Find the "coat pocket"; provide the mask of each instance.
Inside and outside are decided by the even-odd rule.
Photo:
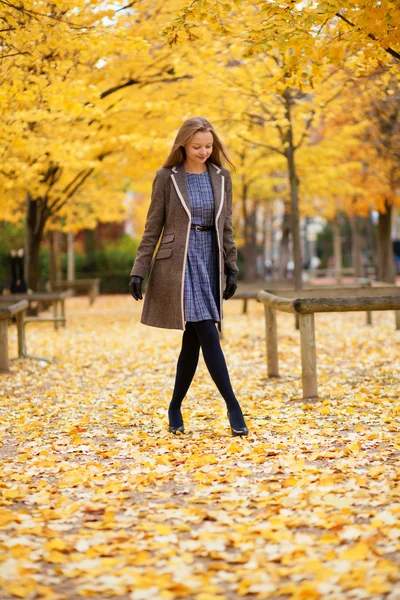
[[[168,234],[164,235],[161,241],[161,244],[165,243],[170,242],[174,239],[175,235],[174,233],[170,233],[172,234]]]
[[[155,257],[155,260],[160,259],[167,258],[171,256],[172,252],[172,248],[160,248],[157,253]]]

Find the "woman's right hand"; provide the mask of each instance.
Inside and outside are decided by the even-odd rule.
[[[143,280],[143,278],[139,276],[131,276],[130,279],[129,288],[130,286],[130,292],[134,299],[137,300],[142,299],[141,285]]]

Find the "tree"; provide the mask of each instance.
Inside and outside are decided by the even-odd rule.
[[[129,132],[129,124],[124,117],[124,93],[135,84],[137,89],[156,84],[162,77],[173,81],[169,52],[164,48],[158,49],[153,39],[153,47],[139,35],[142,24],[140,18],[148,19],[143,13],[131,27],[133,35],[126,35],[131,16],[123,6],[104,11],[102,2],[82,2],[70,8],[59,2],[45,2],[39,12],[35,1],[18,8],[8,4],[4,20],[8,25],[3,45],[5,66],[0,88],[6,101],[2,106],[2,176],[0,192],[4,199],[1,218],[14,220],[22,218],[25,205],[27,274],[29,284],[33,289],[37,288],[39,247],[46,227],[68,230],[96,225],[97,220],[120,219],[123,213],[122,201],[126,178],[141,170],[143,162],[126,167],[138,139],[144,142],[146,125],[140,120],[142,131]],[[147,75],[124,75],[122,69],[131,70],[133,63],[138,72],[145,70]],[[136,97],[125,110],[134,111]],[[25,48],[23,52],[17,52],[18,43]],[[121,62],[121,55],[133,57]],[[120,160],[125,150],[127,158]]]
[[[162,32],[172,46],[180,40],[180,35],[184,30],[190,43],[204,36],[207,28],[235,43],[241,42],[244,49],[241,57],[246,58],[256,55],[263,58],[267,64],[270,57],[282,56],[282,79],[275,83],[276,91],[281,97],[286,125],[282,133],[284,140],[283,153],[287,161],[291,194],[292,229],[295,265],[295,288],[301,288],[301,271],[302,265],[299,226],[299,181],[296,168],[292,113],[295,101],[312,93],[324,77],[326,64],[349,67],[356,77],[374,70],[378,61],[400,59],[400,55],[393,47],[399,40],[397,25],[400,21],[400,8],[397,2],[390,0],[386,3],[363,0],[319,2],[305,2],[300,5],[288,0],[279,3],[260,0],[253,2],[215,3],[211,5],[208,0],[195,0],[182,8],[171,22]],[[313,114],[304,131],[310,128],[313,118]]]
[[[203,25],[210,26],[219,34],[241,38],[247,49],[247,55],[274,50],[283,45],[289,48],[301,47],[304,55],[315,58],[315,54],[320,49],[330,62],[336,63],[339,58],[344,56],[346,50],[352,52],[363,51],[365,61],[378,57],[384,52],[390,57],[400,60],[400,52],[398,47],[400,42],[400,7],[397,0],[386,0],[382,2],[375,0],[337,0],[321,1],[307,0],[299,4],[290,0],[282,0],[278,3],[272,0],[233,0],[233,4],[216,2],[211,4],[209,0],[192,0],[179,11],[163,32],[171,45],[176,44],[184,31],[189,40],[197,39],[199,34],[203,35]],[[242,14],[253,14],[254,18],[250,27],[240,27]]]

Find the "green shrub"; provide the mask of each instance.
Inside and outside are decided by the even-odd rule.
[[[4,222],[0,222],[0,288],[4,286],[6,287],[10,284],[11,278],[11,271],[9,259],[9,253],[11,249],[24,248],[24,225],[19,226]]]
[[[129,274],[136,256],[139,239],[132,239],[129,235],[125,235],[116,241],[107,244],[102,250],[96,250],[93,244],[88,253],[75,253],[75,272],[78,279],[99,277],[102,281],[101,286],[101,291],[111,293],[124,293],[128,291]],[[9,258],[9,250],[24,247],[24,225],[18,226],[0,221],[0,290],[4,287],[8,287],[11,280],[11,272]],[[49,250],[42,242],[39,255],[39,289],[45,289],[45,285],[49,278],[50,254]],[[63,253],[61,260],[62,278],[67,279],[67,254]]]
[[[75,253],[75,273],[77,279],[94,278],[100,278],[101,282],[100,289],[102,293],[128,293],[129,274],[134,261],[139,243],[139,239],[134,239],[127,235],[125,235],[118,240],[107,244],[102,250],[96,250],[92,247],[87,254]],[[62,255],[62,275],[65,280],[67,276],[67,254]]]

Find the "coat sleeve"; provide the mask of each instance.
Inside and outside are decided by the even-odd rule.
[[[146,275],[153,256],[154,250],[156,246],[163,228],[165,219],[165,180],[160,171],[157,171],[152,185],[151,200],[146,219],[145,228],[142,239],[137,249],[136,257],[130,275],[137,275],[144,279]]]
[[[227,206],[223,234],[224,265],[224,272],[228,268],[238,272],[239,270],[237,266],[237,250],[234,238],[232,223],[232,182],[230,173],[227,170],[226,181],[226,198]]]

